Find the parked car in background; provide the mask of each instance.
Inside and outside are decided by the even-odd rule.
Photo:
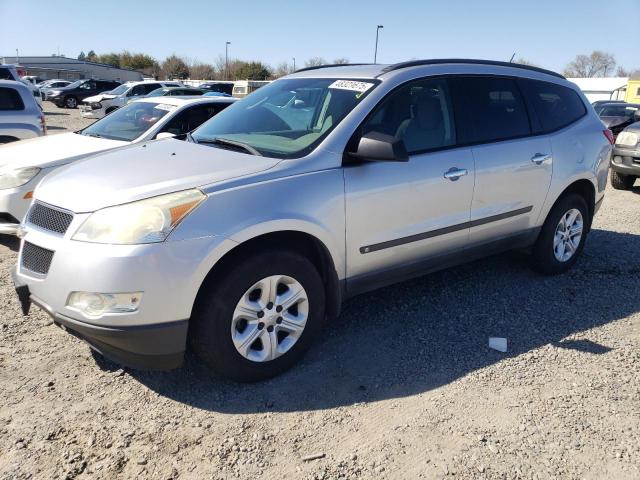
[[[209,91],[205,93],[204,92],[204,96],[209,97],[231,97],[233,96],[227,93],[214,91]]]
[[[597,100],[592,103],[593,108],[596,109],[597,114],[598,112],[598,108],[605,104],[616,103],[625,103],[625,101],[623,100]]]
[[[58,79],[53,80],[47,80],[37,85],[40,90],[41,98],[43,101],[47,100],[47,95],[50,91],[71,85],[74,82]]]
[[[142,82],[127,82],[110,91],[104,92],[98,95],[85,98],[80,108],[82,116],[86,118],[101,118],[108,114],[125,105],[131,101],[145,96],[156,89],[164,87],[179,87],[180,83],[174,82],[140,81]]]
[[[605,125],[611,130],[615,139],[618,134],[628,126],[636,121],[635,116],[636,112],[640,109],[640,104],[631,104],[624,102],[626,103],[608,103],[600,105],[596,110],[596,111]]]
[[[208,91],[212,91],[226,93],[232,96],[234,84],[236,82],[230,81],[208,81],[200,84],[197,88],[203,89]]]
[[[28,81],[23,79],[19,74],[18,70],[15,65],[5,64],[0,64],[0,80],[9,80],[18,81],[23,83],[28,86],[29,90],[36,100],[37,104],[41,107],[41,95],[38,87],[37,87],[32,83]]]
[[[511,248],[530,248],[534,268],[548,275],[565,272],[577,262],[605,192],[612,146],[610,136],[578,87],[554,72],[502,62],[453,60],[430,60],[388,65],[339,66],[298,71],[257,90],[186,136],[188,141],[162,140],[106,153],[52,174],[38,186],[27,218],[14,282],[25,311],[32,302],[107,357],[137,368],[170,368],[180,366],[187,344],[212,370],[238,381],[257,381],[290,369],[323,333],[325,319],[338,315],[342,298]]]
[[[44,115],[27,85],[22,82],[18,82],[11,80],[0,80],[0,145],[20,140],[38,137],[46,134],[46,125]],[[0,167],[10,158],[0,154]]]
[[[635,123],[633,123],[618,134],[614,148],[611,163],[611,184],[615,189],[622,190],[628,190],[632,188],[635,182],[640,176],[640,110],[635,112]]]
[[[44,81],[41,77],[28,75],[26,76],[20,77],[25,81],[27,81],[36,86],[40,83]]]
[[[160,134],[167,136],[175,136],[189,132],[234,102],[236,99],[227,99],[172,97],[157,97],[150,99],[139,99],[131,103],[84,129],[76,132],[60,134],[0,147],[0,233],[15,234],[31,202],[31,195],[36,185],[47,175],[59,167],[80,160],[97,153],[134,143],[144,142],[154,139]]]
[[[147,98],[151,97],[162,96],[198,96],[203,95],[207,91],[202,89],[189,87],[161,87],[163,88],[158,88],[152,91],[146,95]]]
[[[268,81],[242,80],[234,82],[234,85],[232,95],[238,98],[242,98],[246,96],[260,88],[272,82]]]
[[[53,102],[57,107],[76,108],[83,99],[97,94],[103,92],[115,89],[121,83],[115,81],[97,80],[89,79],[87,80],[80,80],[62,88],[53,89],[47,92],[47,100]]]

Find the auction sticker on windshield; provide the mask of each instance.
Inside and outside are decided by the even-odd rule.
[[[153,108],[167,111],[171,111],[177,108],[177,106],[176,105],[164,104],[158,104]]]
[[[359,81],[345,80],[338,80],[329,85],[329,88],[347,90],[354,91],[362,93],[365,92],[375,84],[373,83]]]

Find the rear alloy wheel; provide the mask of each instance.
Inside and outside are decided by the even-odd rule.
[[[636,179],[636,176],[622,174],[612,170],[611,173],[611,184],[614,189],[621,190],[630,190],[633,186]]]
[[[68,108],[69,108],[73,109],[77,107],[77,99],[73,96],[67,96],[64,101],[64,105]]]
[[[235,258],[230,267],[220,269],[202,286],[190,323],[190,344],[200,359],[219,374],[237,381],[246,382],[258,381],[278,375],[296,364],[321,332],[325,314],[325,294],[323,282],[313,263],[305,255],[283,250],[270,250]]]
[[[577,194],[568,194],[559,200],[548,215],[532,251],[532,267],[539,272],[546,274],[558,274],[567,271],[577,260],[584,246],[590,222],[587,205],[583,197]]]

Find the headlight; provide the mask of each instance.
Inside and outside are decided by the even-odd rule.
[[[138,244],[163,242],[171,232],[197,205],[203,201],[206,197],[200,190],[194,189],[155,197],[123,205],[103,209],[95,212],[87,219],[73,236],[73,240],[97,243],[120,244]]]
[[[639,140],[640,139],[638,135],[630,131],[622,131],[618,136],[616,140],[616,145],[634,147],[638,144]]]
[[[0,172],[0,190],[13,188],[21,186],[27,183],[35,177],[41,170],[39,167],[26,167],[25,168],[21,168]]]

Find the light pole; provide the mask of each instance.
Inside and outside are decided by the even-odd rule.
[[[374,55],[374,64],[378,63],[377,62],[377,54],[378,46],[379,30],[385,27],[382,26],[384,25],[377,25],[376,34],[375,50]]]
[[[292,57],[293,61],[293,72],[297,71],[296,70],[296,61],[295,57]]]
[[[228,41],[226,41],[225,48],[225,79],[227,80],[229,79],[228,64],[228,46],[232,43]]]

